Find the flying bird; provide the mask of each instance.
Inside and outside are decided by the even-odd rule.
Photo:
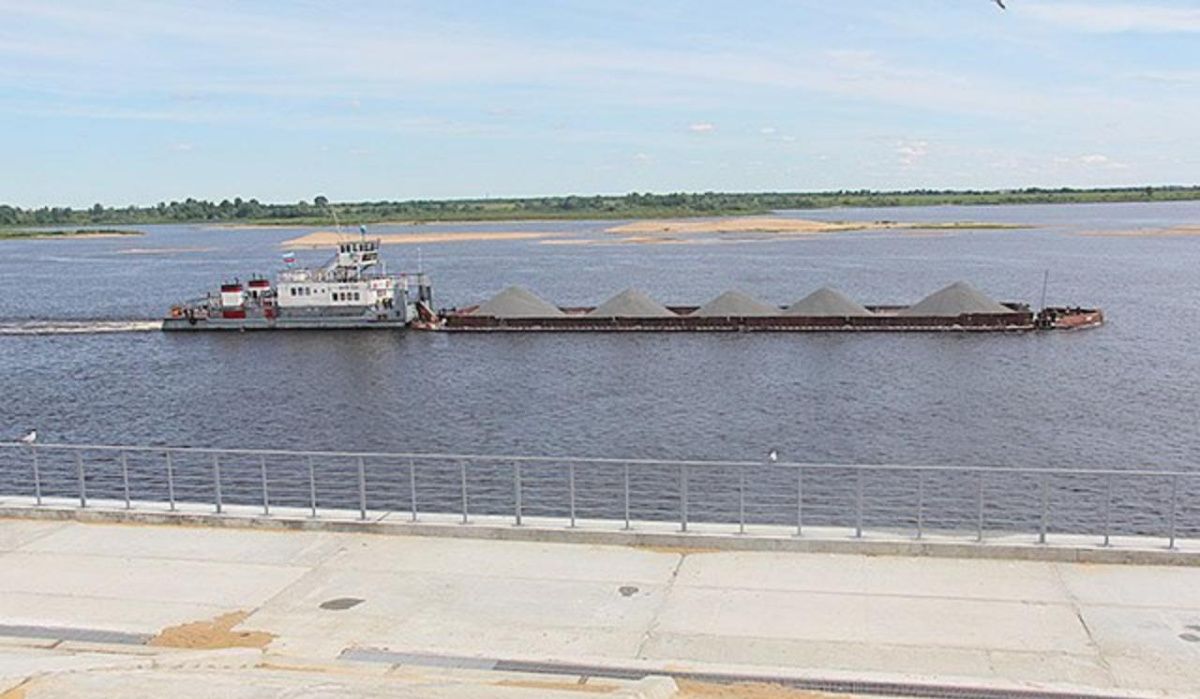
[[[997,6],[1001,8],[1002,10],[1006,10],[1007,9],[1005,3],[1004,5],[1004,0],[993,0]]]
[[[26,444],[32,444],[36,442],[38,434],[36,429],[31,429],[27,434],[20,438],[19,442]]]

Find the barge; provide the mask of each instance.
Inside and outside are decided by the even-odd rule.
[[[431,309],[432,293],[428,277],[423,273],[416,273],[416,298],[410,295],[408,274],[389,275],[379,256],[380,240],[367,239],[364,232],[360,239],[341,242],[334,257],[323,266],[311,268],[296,268],[294,256],[285,256],[286,268],[278,272],[274,280],[256,275],[244,283],[236,279],[222,284],[217,292],[211,292],[202,298],[172,307],[161,328],[170,331],[304,329],[388,329],[399,330],[432,322],[436,317]]]
[[[1079,329],[1097,327],[1105,321],[1101,310],[1076,307],[1047,307],[1035,313],[1026,303],[995,302],[965,282],[956,282],[909,306],[862,306],[838,291],[825,286],[790,306],[771,306],[737,291],[726,292],[703,306],[664,306],[635,289],[628,289],[597,307],[558,307],[519,287],[510,287],[483,304],[441,313],[437,328],[454,332],[801,332],[989,332]]]

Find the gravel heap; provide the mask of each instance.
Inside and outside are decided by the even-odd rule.
[[[631,288],[619,293],[588,313],[592,317],[625,318],[677,317],[677,315],[642,292]]]
[[[723,293],[695,311],[691,315],[697,317],[740,317],[777,316],[781,314],[781,309],[766,304],[740,291],[732,290]]]
[[[1013,311],[993,300],[966,282],[959,281],[931,294],[916,304],[898,312],[899,316],[955,317],[966,314],[990,314],[1009,313]]]
[[[479,306],[474,313],[481,316],[489,316],[499,318],[537,318],[560,317],[565,315],[559,308],[521,287],[512,286],[507,288]]]
[[[857,317],[874,315],[867,309],[838,290],[828,287],[822,287],[785,309],[783,314],[791,316],[828,317]]]

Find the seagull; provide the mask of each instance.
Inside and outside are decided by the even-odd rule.
[[[26,444],[31,445],[36,442],[38,434],[36,429],[31,429],[27,434],[20,438],[19,442]]]
[[[771,449],[767,455],[767,461],[770,463],[777,463],[779,456],[777,450]]]

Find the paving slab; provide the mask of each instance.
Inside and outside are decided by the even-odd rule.
[[[191,528],[186,536],[180,536],[178,529],[147,525],[95,525],[87,527],[60,527],[22,545],[20,550],[27,552],[70,554],[141,559],[164,559],[293,566],[313,566],[336,552],[347,541],[321,532],[288,532]]]
[[[68,522],[12,519],[0,519],[0,553],[15,550],[28,543],[62,529],[69,527]]]
[[[535,577],[512,578],[486,573],[488,552],[482,551],[476,574],[442,574],[402,571],[382,572],[343,568],[341,559],[301,580],[250,617],[243,626],[265,629],[280,636],[279,646],[297,654],[303,648],[320,655],[351,645],[378,645],[415,650],[428,649],[458,652],[555,653],[570,652],[632,658],[661,601],[662,587],[630,586],[628,576],[605,580],[542,580]],[[320,603],[337,598],[360,598],[364,602],[344,611],[321,610]],[[536,567],[521,570],[522,575],[531,576]],[[503,552],[519,560],[520,553]]]
[[[856,556],[840,554],[814,554],[799,556],[792,553],[744,552],[720,552],[689,555],[680,570],[675,584],[681,587],[726,587],[734,580],[739,588],[746,589],[915,597],[1052,602],[1069,600],[1055,569],[1040,562],[907,557],[899,556]]]

